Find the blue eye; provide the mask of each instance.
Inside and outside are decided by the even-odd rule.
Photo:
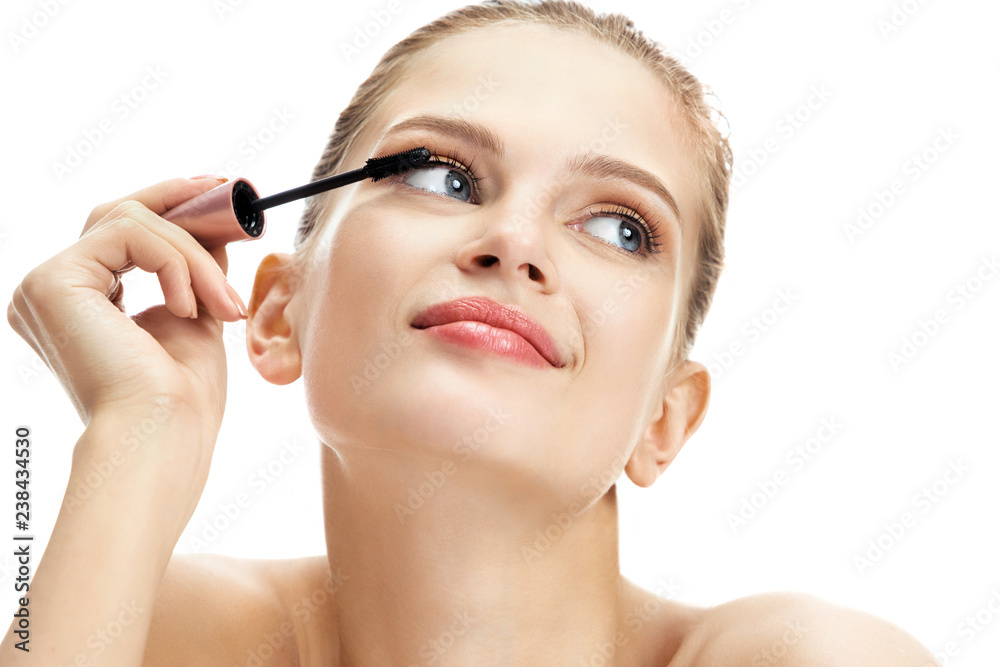
[[[469,176],[450,165],[439,163],[419,168],[405,175],[403,181],[414,187],[448,196],[468,203],[472,198],[473,183]]]
[[[578,223],[590,234],[630,255],[648,256],[660,252],[657,240],[663,235],[658,233],[658,225],[654,224],[650,225],[630,209],[620,205],[615,205],[609,210],[598,210],[588,209],[588,218],[582,223]]]
[[[605,241],[614,245],[621,243],[623,248],[629,252],[636,252],[640,247],[642,238],[641,233],[634,224],[616,218],[604,216],[596,216],[583,223],[585,227],[596,221],[602,221],[600,225],[591,224],[589,232]]]

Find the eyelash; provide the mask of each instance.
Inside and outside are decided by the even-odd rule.
[[[432,149],[432,157],[422,168],[437,166],[449,166],[463,173],[470,182],[474,197],[478,192],[478,185],[482,179],[474,174],[475,160],[467,162],[454,152],[447,152],[442,155],[435,153]]]
[[[659,249],[661,245],[658,241],[663,235],[659,231],[659,223],[648,223],[644,220],[648,217],[640,212],[640,205],[636,202],[628,202],[627,206],[616,204],[606,209],[588,207],[587,211],[590,216],[594,217],[603,216],[621,219],[634,225],[643,231],[646,253],[633,253],[623,249],[617,248],[626,254],[633,255],[637,254],[646,256],[663,252]]]
[[[647,215],[641,213],[641,206],[636,202],[628,202],[627,207],[616,203],[608,208],[600,208],[588,207],[587,212],[588,216],[593,217],[605,216],[617,218],[630,223],[642,230],[644,238],[643,245],[645,252],[632,252],[607,243],[612,247],[626,255],[645,257],[662,252],[658,241],[663,235],[658,232],[659,224],[646,222]],[[443,154],[437,154],[432,150],[432,158],[419,169],[437,166],[448,166],[460,171],[470,181],[474,198],[478,193],[478,185],[482,179],[474,174],[474,160],[466,161],[455,152],[447,152]]]

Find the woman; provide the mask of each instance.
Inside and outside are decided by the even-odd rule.
[[[248,308],[225,281],[226,248],[207,248],[157,215],[219,183],[213,177],[169,180],[93,210],[80,241],[30,272],[14,294],[7,318],[59,376],[88,428],[74,450],[72,478],[110,461],[116,472],[84,502],[65,503],[33,582],[32,654],[16,650],[10,633],[0,649],[4,664],[505,665],[936,664],[921,645],[891,624],[803,596],[761,595],[701,610],[641,590],[619,575],[615,481],[623,471],[639,486],[652,485],[704,419],[710,393],[705,366],[685,358],[718,279],[731,157],[695,79],[618,16],[600,18],[575,3],[500,3],[465,8],[427,26],[389,51],[339,120],[314,178],[352,168],[368,158],[426,145],[435,163],[377,183],[364,182],[314,198],[308,207],[294,254],[269,254],[259,268]],[[225,361],[221,322],[247,317],[247,354],[262,378],[279,385],[302,378],[322,450],[327,556],[288,562],[170,556],[203,490],[225,403]],[[130,264],[159,275],[166,304],[126,318],[116,271]],[[123,438],[134,424],[152,419],[157,428],[138,445]],[[94,642],[94,628],[122,616],[119,636]],[[399,350],[374,378],[365,368],[389,348]],[[99,561],[100,565],[79,580],[79,559]]]

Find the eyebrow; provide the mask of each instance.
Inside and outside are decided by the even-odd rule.
[[[421,114],[402,121],[385,131],[380,139],[393,134],[414,130],[428,130],[443,134],[457,136],[465,142],[471,144],[501,160],[505,159],[507,154],[502,140],[491,130],[483,125],[471,122],[464,119],[430,114]]]
[[[505,145],[498,135],[484,125],[463,119],[431,114],[421,114],[404,120],[387,129],[378,140],[394,134],[416,130],[425,130],[456,137],[491,155],[498,160],[504,160],[507,155]],[[565,167],[569,173],[603,179],[620,179],[629,181],[656,194],[664,200],[679,222],[682,218],[676,200],[659,178],[649,172],[621,159],[603,154],[588,153],[571,158]],[[682,230],[678,224],[678,234]]]

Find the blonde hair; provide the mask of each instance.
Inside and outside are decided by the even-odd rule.
[[[706,100],[713,94],[676,59],[634,27],[633,21],[621,14],[599,14],[575,1],[545,0],[536,3],[513,0],[489,0],[456,10],[418,29],[388,50],[340,115],[323,153],[312,174],[314,181],[342,171],[344,156],[381,103],[403,77],[406,64],[415,54],[449,36],[505,22],[540,23],[566,29],[575,29],[617,49],[649,68],[675,96],[681,119],[685,121],[689,132],[684,139],[694,154],[697,169],[704,177],[700,184],[697,206],[698,220],[697,260],[690,295],[680,316],[673,340],[675,357],[686,358],[710,305],[723,264],[723,243],[732,168],[732,155],[727,136],[723,136],[718,125],[725,117]],[[309,255],[307,240],[318,224],[327,217],[332,196],[327,193],[309,198],[295,238],[296,255]]]

